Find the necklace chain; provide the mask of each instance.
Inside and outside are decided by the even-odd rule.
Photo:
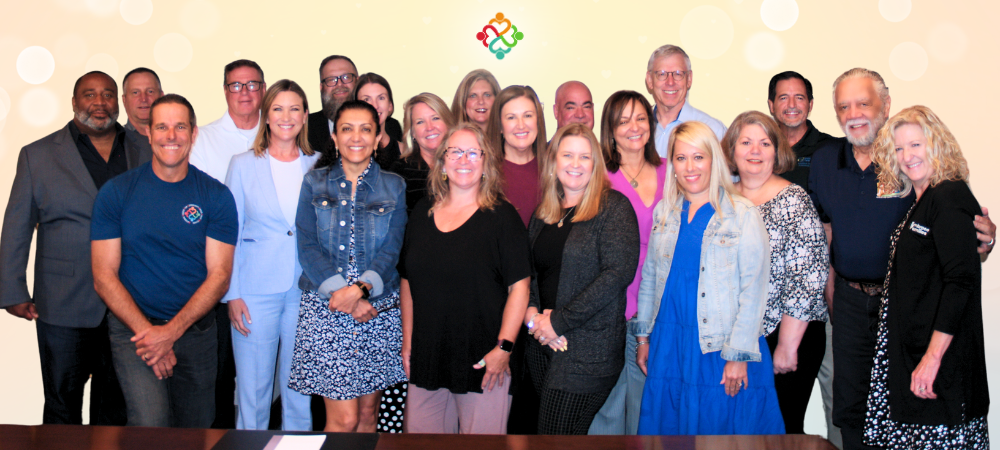
[[[558,221],[557,227],[560,228],[563,226],[563,223],[566,217],[574,210],[576,205],[572,206],[574,207],[569,208],[562,218]]]
[[[641,173],[644,168],[646,162],[645,158],[643,158],[638,171],[635,176],[630,176],[626,170],[624,165],[620,166],[621,170],[625,173],[626,176],[630,178],[630,185],[634,188],[638,188],[638,183],[636,179]]]

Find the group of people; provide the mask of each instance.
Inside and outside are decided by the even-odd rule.
[[[649,58],[644,82],[655,103],[636,91],[617,91],[605,101],[596,137],[593,96],[583,83],[571,80],[556,90],[556,132],[548,142],[541,101],[529,86],[502,87],[488,70],[473,70],[461,81],[450,107],[434,93],[420,93],[404,103],[402,124],[392,118],[394,102],[388,80],[375,73],[361,74],[347,56],[331,55],[319,64],[322,107],[311,113],[304,90],[290,79],[268,85],[258,63],[238,59],[223,69],[228,112],[211,124],[198,127],[193,106],[179,94],[164,95],[154,71],[135,68],[121,82],[128,123],[119,126],[116,82],[101,71],[86,74],[74,85],[72,122],[21,151],[0,240],[0,306],[15,316],[36,320],[46,400],[44,423],[80,423],[83,384],[92,374],[91,424],[209,427],[226,404],[215,400],[226,376],[222,360],[234,358],[239,429],[268,429],[272,400],[280,395],[283,430],[310,430],[316,417],[310,398],[323,397],[324,430],[370,432],[386,429],[382,411],[405,412],[401,428],[416,433],[663,434],[800,434],[814,379],[820,378],[834,443],[845,448],[988,448],[988,398],[981,303],[981,264],[994,246],[996,228],[970,191],[968,165],[952,133],[928,107],[912,106],[889,118],[889,90],[877,72],[859,68],[847,71],[832,85],[835,111],[846,138],[834,138],[817,130],[808,119],[813,107],[812,84],[796,71],[774,75],[768,89],[768,113],[744,111],[728,127],[687,102],[694,74],[683,49],[665,44]],[[30,242],[37,227],[35,288],[29,297],[25,277]],[[405,397],[383,398],[384,389],[405,387]]]

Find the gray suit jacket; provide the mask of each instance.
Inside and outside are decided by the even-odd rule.
[[[569,351],[553,352],[545,345],[542,350],[550,356],[550,363],[544,387],[575,393],[593,393],[611,389],[616,383],[624,364],[626,290],[634,278],[638,263],[640,241],[637,218],[629,200],[621,193],[610,189],[603,198],[600,212],[591,220],[574,223],[564,246],[555,308],[551,314],[551,322],[556,333],[567,338]],[[545,223],[533,216],[529,226],[529,237],[532,247]],[[532,276],[529,306],[540,307],[537,276]],[[532,340],[528,345],[539,345],[537,341]]]
[[[107,308],[95,291],[91,265],[90,227],[92,210],[97,190],[67,126],[21,149],[18,159],[16,173],[4,217],[0,242],[0,308],[34,300],[41,321],[57,326],[87,328],[99,326]],[[151,160],[151,152],[137,147],[132,139],[125,138],[127,164],[130,169]],[[28,294],[26,271],[32,235],[37,230],[33,296]]]

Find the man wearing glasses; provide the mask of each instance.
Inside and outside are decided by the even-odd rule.
[[[653,96],[655,104],[654,111],[655,128],[654,140],[657,151],[662,157],[666,157],[668,140],[671,130],[684,121],[699,121],[709,126],[721,142],[727,127],[720,121],[695,108],[687,102],[687,95],[693,80],[690,59],[684,50],[674,45],[664,45],[655,50],[649,59],[645,81],[647,89]]]
[[[351,98],[358,76],[358,70],[351,59],[342,55],[332,55],[325,58],[321,63],[319,71],[322,106],[322,110],[314,112],[309,115],[308,130],[308,140],[313,150],[319,152],[325,151],[332,143],[333,119],[342,104]],[[402,141],[402,130],[398,121],[391,117],[386,119],[385,126],[386,132],[393,141]]]
[[[231,157],[250,149],[256,137],[260,120],[260,108],[266,87],[263,71],[257,63],[251,60],[241,59],[225,65],[223,89],[228,107],[227,111],[220,119],[199,128],[199,135],[191,151],[190,164],[224,184]],[[216,428],[235,428],[234,394],[235,390],[235,369],[227,304],[220,303],[215,307],[218,341],[218,360],[216,390],[216,417],[212,426]]]

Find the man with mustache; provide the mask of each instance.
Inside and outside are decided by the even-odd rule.
[[[158,75],[150,69],[143,67],[139,67],[128,72],[123,79],[123,88],[122,99],[128,118],[125,128],[127,136],[139,146],[151,152],[149,140],[149,114],[151,103],[163,95]]]
[[[105,73],[96,71],[80,76],[74,87],[72,99],[73,119],[60,130],[24,147],[20,153],[0,236],[0,306],[13,315],[30,321],[35,319],[45,401],[42,422],[46,424],[81,424],[85,382],[91,378],[90,423],[97,425],[123,425],[125,421],[125,404],[111,360],[105,305],[95,291],[91,266],[90,229],[93,204],[99,189],[113,177],[150,160],[150,151],[137,147],[117,121],[119,109],[116,82]],[[26,273],[32,236],[37,231],[33,292],[29,295]]]
[[[833,424],[840,427],[844,450],[874,448],[864,445],[862,438],[876,339],[875,328],[890,252],[890,236],[913,204],[915,196],[881,198],[877,196],[877,177],[871,156],[876,135],[887,120],[891,101],[888,89],[878,72],[856,67],[839,76],[834,83],[834,108],[846,138],[838,139],[840,145],[823,148],[814,154],[809,176],[810,193],[831,243],[831,267],[826,299],[830,301],[834,360],[833,399]],[[994,248],[996,228],[983,208],[984,215],[976,217],[975,224],[981,244],[979,250],[983,256]]]
[[[727,127],[720,121],[693,107],[686,99],[693,80],[693,74],[690,59],[684,50],[677,46],[668,44],[660,47],[653,52],[648,62],[645,82],[647,89],[653,97],[655,105],[653,119],[656,125],[653,134],[655,146],[661,157],[666,157],[668,140],[671,131],[678,125],[686,121],[699,121],[709,126],[721,142]]]
[[[322,106],[322,110],[311,113],[308,120],[308,141],[314,151],[321,152],[332,150],[332,142],[333,118],[340,106],[350,98],[358,77],[358,71],[352,60],[346,56],[340,55],[332,55],[325,58],[321,63],[319,71]],[[402,141],[402,130],[398,121],[390,116],[385,123],[386,132],[393,141]]]

